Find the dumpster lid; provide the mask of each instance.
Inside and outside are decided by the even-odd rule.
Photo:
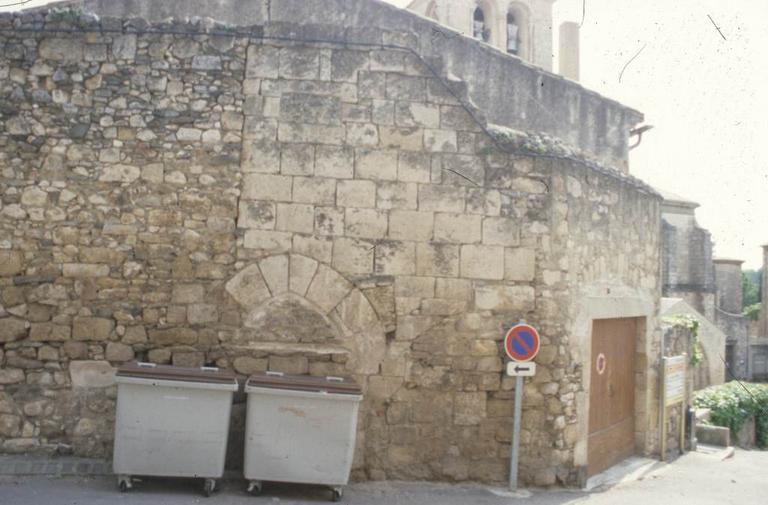
[[[161,365],[153,363],[136,362],[132,362],[123,365],[118,368],[116,375],[118,377],[128,377],[148,379],[169,380],[204,383],[221,384],[237,384],[236,378],[233,371],[214,367],[203,367],[195,368],[166,365]]]
[[[257,372],[250,376],[246,384],[246,388],[253,387],[307,391],[360,395],[362,392],[360,387],[351,377],[329,376],[291,375],[280,372],[267,371],[269,372]]]

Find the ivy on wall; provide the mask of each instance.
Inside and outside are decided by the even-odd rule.
[[[692,350],[690,360],[690,365],[696,367],[702,360],[703,354],[699,340],[699,321],[691,315],[683,314],[679,314],[677,315],[669,316],[662,319],[663,322],[674,327],[684,328],[690,331],[692,340],[691,345]]]

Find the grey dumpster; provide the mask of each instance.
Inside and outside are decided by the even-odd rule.
[[[113,465],[121,492],[132,488],[132,476],[188,477],[205,479],[204,492],[208,497],[216,486],[216,480],[223,475],[233,393],[239,388],[233,372],[210,367],[188,368],[157,365],[149,363],[131,363],[118,369],[116,376],[118,390]]]
[[[342,497],[342,488],[348,481],[355,447],[358,407],[362,397],[360,387],[349,378],[285,375],[274,371],[252,375],[246,383],[247,407],[244,473],[249,482],[248,491],[253,494],[260,494],[263,481],[272,481],[327,485],[331,487],[334,502]]]

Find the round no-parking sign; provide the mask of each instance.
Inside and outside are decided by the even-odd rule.
[[[524,362],[532,360],[536,356],[539,351],[540,343],[539,335],[536,329],[526,324],[518,324],[510,329],[505,336],[504,345],[506,353],[511,360]]]

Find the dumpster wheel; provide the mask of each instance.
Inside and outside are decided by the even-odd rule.
[[[341,499],[343,495],[343,489],[340,487],[335,487],[331,489],[332,493],[332,501],[335,502],[339,502]]]
[[[131,477],[124,475],[119,475],[118,478],[118,487],[121,493],[125,493],[133,488]]]
[[[261,494],[263,486],[261,481],[255,480],[251,481],[249,481],[249,485],[247,489],[248,493],[254,496],[257,496]]]
[[[206,497],[210,497],[212,495],[216,488],[216,483],[215,479],[213,479],[207,478],[209,479],[205,479],[203,492]]]

